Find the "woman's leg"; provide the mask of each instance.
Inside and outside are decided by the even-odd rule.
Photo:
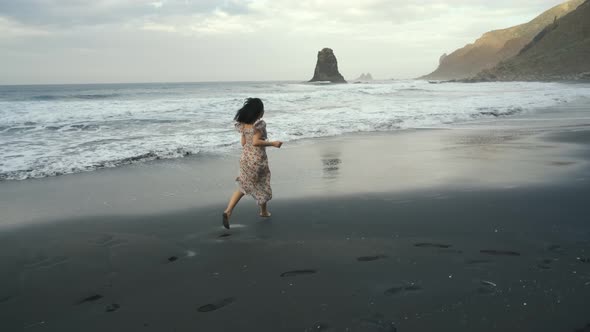
[[[232,195],[229,202],[227,207],[225,211],[224,212],[228,214],[228,217],[230,215],[237,204],[244,195],[241,191],[237,190],[232,194]]]
[[[229,219],[231,215],[233,210],[237,204],[244,195],[241,191],[237,190],[232,194],[232,195],[229,202],[227,207],[223,214],[223,224],[225,228],[229,229]]]
[[[267,203],[265,202],[261,204],[260,205],[260,216],[263,217],[270,217],[271,215],[271,214],[267,209]]]

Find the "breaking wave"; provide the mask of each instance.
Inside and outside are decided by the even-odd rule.
[[[235,153],[239,146],[237,135],[232,124],[233,115],[246,97],[260,96],[265,102],[265,118],[270,138],[290,141],[360,132],[377,132],[452,125],[461,122],[517,116],[543,108],[590,96],[590,84],[535,83],[529,82],[465,84],[458,83],[430,84],[424,81],[403,81],[378,81],[366,84],[318,85],[289,82],[102,85],[85,86],[0,87],[0,180],[19,180],[82,172],[161,159],[181,158],[192,155]]]

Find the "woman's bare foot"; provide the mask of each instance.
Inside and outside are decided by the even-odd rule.
[[[267,211],[266,212],[262,212],[258,215],[261,217],[262,217],[266,218],[271,217],[271,213]]]
[[[231,215],[231,211],[230,213],[226,212],[223,212],[222,219],[223,226],[227,229],[230,229],[229,220],[229,219]]]

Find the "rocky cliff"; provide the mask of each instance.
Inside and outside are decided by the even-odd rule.
[[[473,43],[455,51],[449,55],[443,54],[440,59],[438,68],[430,74],[420,77],[424,79],[447,80],[472,77],[483,70],[492,68],[502,61],[517,55],[522,48],[533,40],[533,38],[556,19],[564,16],[576,9],[585,0],[571,0],[552,8],[527,23],[505,29],[488,32]]]
[[[502,62],[492,69],[483,71],[470,81],[512,81],[516,80],[529,81],[580,80],[578,79],[590,80],[590,0],[586,1],[572,12],[550,24],[534,37],[532,41],[523,48],[518,55]]]
[[[313,78],[308,82],[327,81],[334,83],[347,83],[343,76],[339,73],[338,68],[337,60],[332,49],[328,48],[325,48],[318,52],[317,59],[317,63],[315,69]]]

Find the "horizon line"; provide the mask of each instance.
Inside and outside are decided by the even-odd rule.
[[[109,82],[77,83],[28,83],[6,84],[0,83],[0,87],[23,86],[47,86],[80,85],[115,85],[138,84],[183,84],[206,83],[244,83],[275,82],[296,82],[300,80],[243,80],[227,81],[223,80],[215,81],[211,81],[157,81],[135,82]],[[300,81],[303,82],[308,82],[306,81]]]
[[[292,82],[308,83],[310,80],[296,80],[293,79],[289,80],[239,80],[231,81],[233,80],[190,81],[158,81],[136,82],[105,82],[83,83],[28,83],[6,84],[0,83],[0,87],[8,87],[31,86],[57,86],[80,85],[115,85],[138,84],[188,84],[211,83],[247,83]],[[415,78],[401,78],[393,79],[395,78],[383,79],[373,79],[373,81],[412,80],[421,80],[417,77]],[[348,81],[354,81],[353,79]]]

